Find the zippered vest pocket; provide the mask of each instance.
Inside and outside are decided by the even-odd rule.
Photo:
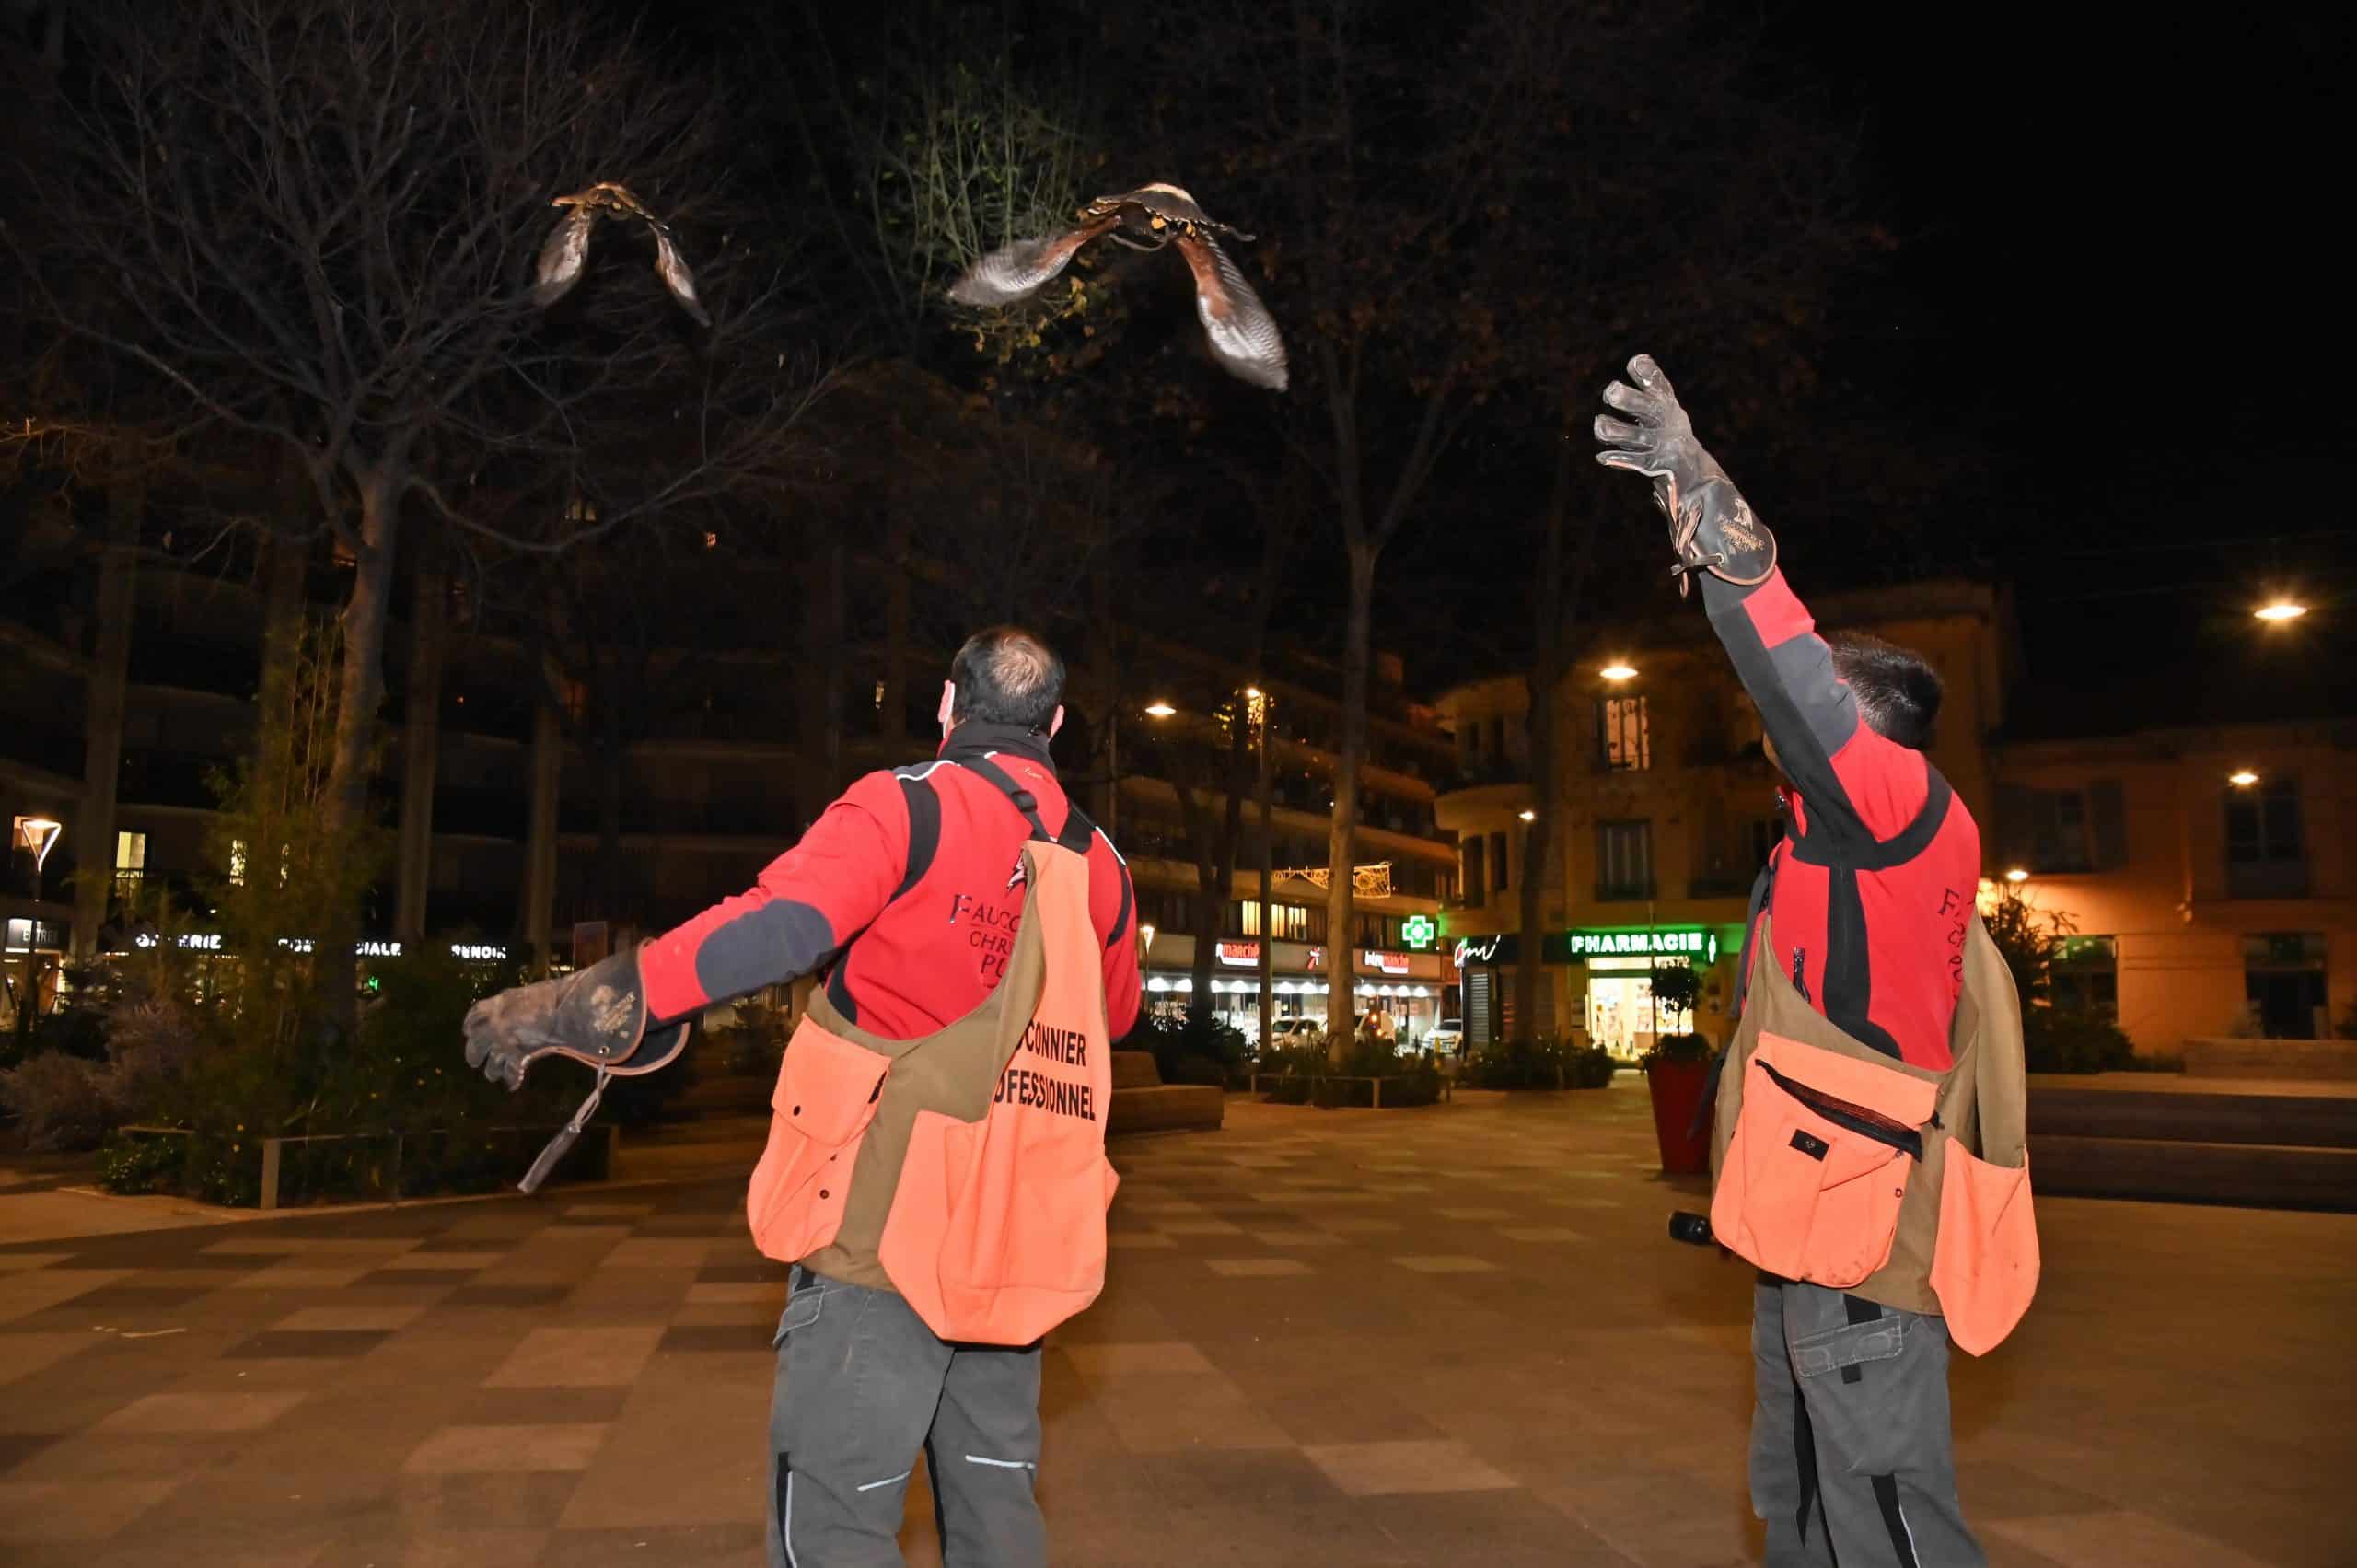
[[[1713,1231],[1724,1245],[1773,1275],[1838,1288],[1858,1284],[1887,1260],[1909,1182],[1923,1156],[1923,1127],[1933,1120],[1938,1083],[1763,1031],[1746,1066],[1741,1107],[1712,1208]]]

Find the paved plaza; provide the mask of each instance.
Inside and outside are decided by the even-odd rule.
[[[1594,1095],[1463,1096],[1452,1106],[1376,1114],[1230,1104],[1228,1130],[1123,1142],[1108,1293],[1046,1351],[1044,1499],[1057,1562],[1073,1564],[1727,1564],[1757,1561],[1742,1477],[1748,1409],[1747,1277],[1740,1265],[1664,1238],[1666,1212],[1695,1197],[1659,1179],[1641,1081]],[[53,1565],[741,1564],[760,1561],[770,1340],[784,1280],[744,1238],[737,1178],[0,1246],[0,1563]],[[2325,1568],[2355,1562],[2351,1330],[2357,1322],[2357,1217],[2059,1200],[2041,1202],[2046,1282],[2025,1328],[1986,1362],[1959,1355],[1955,1383],[1964,1502],[1998,1565]],[[913,1486],[903,1543],[911,1562],[935,1563],[929,1496]]]

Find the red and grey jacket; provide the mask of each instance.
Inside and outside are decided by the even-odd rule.
[[[1962,981],[1965,943],[1979,886],[1981,845],[1974,819],[1924,755],[1877,734],[1864,722],[1852,691],[1834,673],[1829,647],[1815,632],[1813,620],[1778,571],[1748,589],[1701,574],[1709,617],[1758,708],[1790,788],[1783,792],[1793,835],[1778,845],[1755,887],[1742,961],[1747,978],[1763,910],[1772,917],[1773,961],[1815,1008],[1857,1041],[1912,1064],[1944,1072],[1951,1065],[1950,1028]]]
[[[677,1019],[711,1005],[824,969],[829,999],[847,1021],[888,1039],[911,1039],[935,1031],[975,1010],[1003,978],[1021,917],[1021,850],[1033,830],[1009,796],[1015,788],[1029,793],[1049,832],[1087,858],[1091,920],[1101,941],[1109,1033],[1116,1040],[1135,1025],[1140,995],[1133,891],[1128,871],[1106,835],[1069,801],[1056,777],[1044,737],[1016,727],[969,722],[956,727],[935,762],[868,774],[834,802],[795,846],[769,865],[750,890],[722,901],[641,949],[640,961],[650,1019]]]

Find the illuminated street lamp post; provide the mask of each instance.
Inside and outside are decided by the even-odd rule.
[[[29,1034],[33,1015],[39,1010],[43,966],[40,949],[41,909],[43,899],[43,875],[46,856],[62,831],[62,824],[52,818],[35,816],[17,819],[17,835],[36,860],[32,915],[27,945],[25,987],[17,1005],[19,1034]]]

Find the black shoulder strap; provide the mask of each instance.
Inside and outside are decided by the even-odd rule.
[[[973,757],[961,764],[1004,794],[1030,825],[1034,839],[1058,842],[1056,836],[1049,833],[1039,814],[1038,799],[988,757]]]
[[[939,797],[926,776],[931,771],[930,767],[918,773],[896,772],[894,776],[902,795],[909,819],[903,877],[885,905],[886,909],[913,889],[922,879],[936,856],[940,837],[941,814]],[[857,1008],[847,984],[847,962],[853,947],[868,927],[864,926],[842,944],[826,972],[825,988],[829,1000],[846,1023],[857,1023]]]
[[[925,777],[900,774],[895,776],[903,795],[910,822],[904,877],[892,897],[896,899],[912,889],[929,868],[938,848],[941,819],[939,797]]]

